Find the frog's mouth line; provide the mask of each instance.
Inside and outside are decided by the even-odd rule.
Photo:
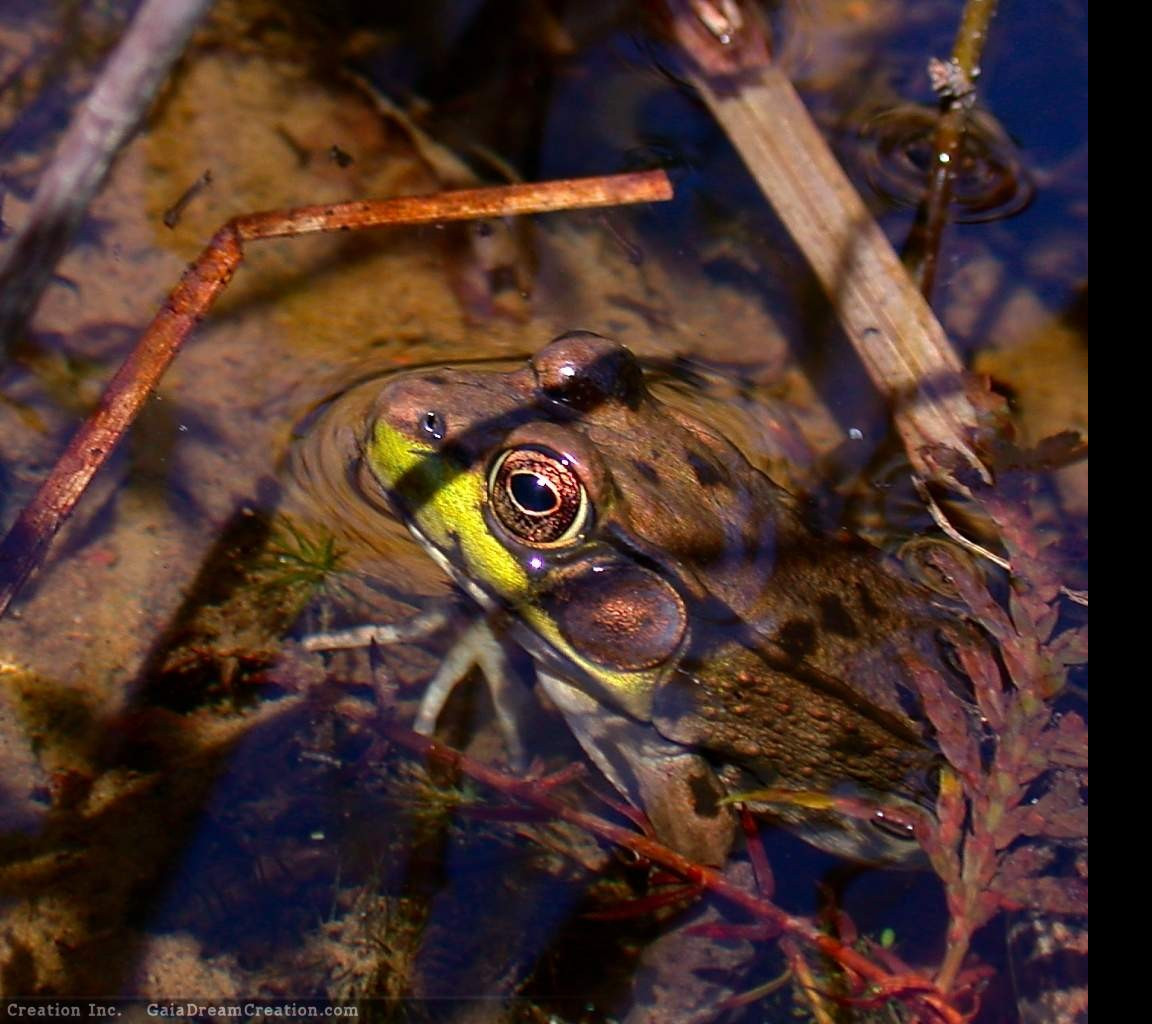
[[[406,525],[410,532],[439,567],[453,580],[486,612],[498,611],[501,603],[494,595],[490,594],[479,584],[468,577],[453,564],[448,557],[435,546],[419,528],[409,521]]]

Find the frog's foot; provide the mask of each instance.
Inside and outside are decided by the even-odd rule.
[[[927,867],[926,854],[917,840],[918,835],[929,835],[935,821],[928,809],[894,794],[877,794],[843,783],[836,792],[817,791],[798,788],[748,788],[738,769],[731,767],[721,772],[730,791],[724,803],[742,803],[751,813],[783,823],[812,845],[845,859],[860,863],[910,868]]]
[[[528,712],[527,689],[513,668],[505,648],[488,619],[481,617],[472,622],[455,640],[426,686],[413,726],[415,732],[432,737],[441,714],[455,689],[475,667],[480,669],[486,682],[510,764],[520,771],[526,763],[525,745],[521,729]],[[305,650],[322,651],[394,644],[426,639],[449,624],[452,617],[448,608],[436,608],[419,614],[402,623],[383,625],[369,624],[339,631],[311,634],[302,640]]]
[[[435,674],[427,685],[414,724],[414,730],[424,735],[432,735],[439,717],[456,686],[467,676],[473,667],[479,668],[485,678],[499,727],[504,739],[510,764],[521,770],[526,763],[525,747],[520,727],[527,714],[527,691],[516,675],[503,644],[487,618],[477,618],[455,641]]]

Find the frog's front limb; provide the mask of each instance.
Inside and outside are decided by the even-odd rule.
[[[513,668],[502,643],[488,618],[480,616],[467,626],[452,644],[434,675],[426,685],[413,726],[416,733],[431,736],[451,694],[475,666],[480,669],[486,682],[510,763],[521,768],[527,762],[521,727],[527,712],[527,690]],[[450,609],[446,607],[425,611],[404,622],[385,625],[364,625],[344,630],[309,635],[301,642],[306,650],[328,650],[364,647],[374,644],[384,645],[425,639],[448,625],[451,618]]]
[[[483,674],[511,764],[522,768],[527,761],[521,730],[527,709],[526,691],[522,681],[517,678],[504,646],[487,618],[479,617],[460,635],[444,658],[439,669],[427,684],[413,727],[416,732],[429,736],[434,733],[437,721],[454,689],[469,673],[475,665]]]
[[[627,800],[645,811],[659,839],[701,864],[720,865],[726,861],[734,840],[736,824],[732,811],[719,803],[727,792],[706,760],[687,746],[662,738],[652,725],[612,710],[582,690],[538,668],[537,679],[591,760]],[[476,618],[457,638],[426,687],[412,728],[419,733],[431,736],[453,690],[476,667],[482,669],[511,765],[524,766],[526,758],[522,729],[528,714],[528,692],[517,675],[489,616]],[[450,615],[446,609],[432,609],[402,623],[381,626],[367,625],[336,632],[315,634],[303,639],[307,650],[341,649],[424,639],[448,624]]]
[[[732,927],[728,936],[724,934],[724,925],[731,925],[730,908],[719,905],[715,898],[705,897],[698,905],[680,916],[660,935],[644,946],[635,969],[631,1003],[623,1017],[624,1024],[677,1024],[684,1021],[710,1021],[722,1015],[722,1008],[741,988],[759,953],[758,944],[738,934],[740,929]],[[733,857],[723,869],[724,880],[730,885],[756,893],[753,871],[747,859]]]
[[[724,865],[735,839],[736,821],[731,809],[719,803],[727,792],[707,761],[689,748],[666,740],[648,723],[612,711],[584,691],[538,668],[537,679],[590,759],[623,795],[635,806],[644,810],[660,840],[698,863]]]

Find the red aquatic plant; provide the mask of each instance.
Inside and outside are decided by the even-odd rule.
[[[937,669],[920,661],[912,666],[923,703],[946,762],[937,798],[937,823],[919,837],[944,885],[950,917],[947,952],[936,978],[942,991],[953,991],[975,932],[1003,910],[1027,909],[1053,915],[1086,913],[1087,727],[1079,711],[1061,709],[1070,667],[1086,661],[1087,628],[1064,621],[1067,589],[1060,584],[1053,541],[1038,529],[1034,510],[1038,477],[1032,471],[1036,456],[1001,444],[986,460],[996,470],[993,484],[964,469],[944,449],[932,454],[944,474],[950,472],[996,529],[1009,567],[1006,599],[998,601],[971,562],[959,550],[940,546],[926,556],[932,568],[952,587],[967,615],[994,643],[958,646],[957,661],[970,682],[970,693],[958,693]]]

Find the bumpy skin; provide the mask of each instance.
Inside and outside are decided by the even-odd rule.
[[[636,359],[622,345],[579,331],[554,340],[523,369],[509,373],[440,369],[396,377],[382,389],[365,444],[365,463],[416,535],[480,603],[509,611],[540,669],[540,680],[594,760],[619,788],[647,811],[659,834],[685,852],[711,862],[722,861],[732,840],[732,813],[716,804],[726,785],[774,787],[871,798],[885,803],[926,802],[934,754],[917,714],[904,657],[908,651],[938,664],[941,617],[927,591],[884,570],[870,550],[812,534],[792,499],[709,427],[651,397]],[[775,806],[775,814],[826,847],[871,859],[907,859],[917,847],[856,819],[831,824],[823,812]],[[575,518],[567,534],[550,540],[548,514],[518,506],[525,494],[530,505],[556,503]],[[500,467],[509,450],[532,465],[558,484]]]

